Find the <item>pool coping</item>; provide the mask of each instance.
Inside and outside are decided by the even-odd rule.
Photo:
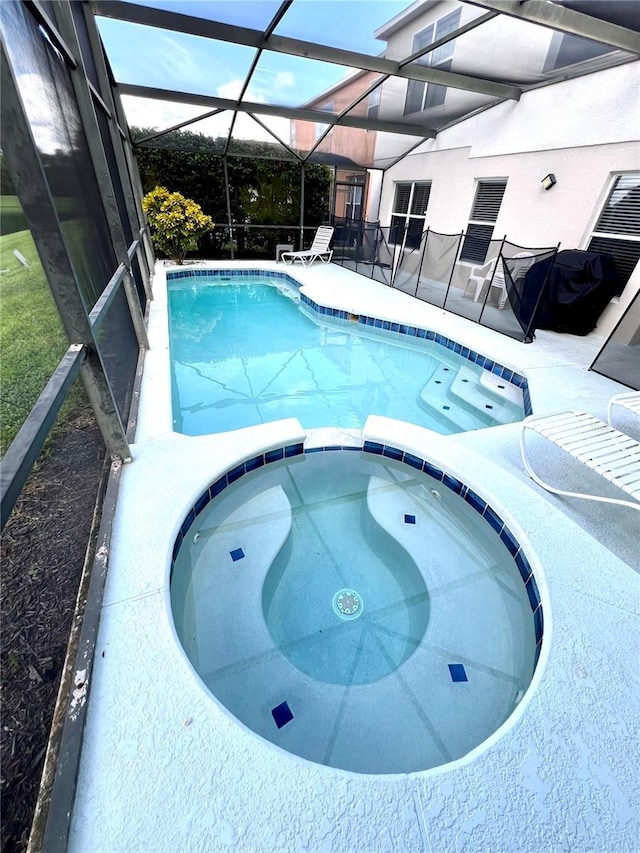
[[[183,515],[169,504],[178,494],[185,509],[203,487],[202,459],[207,459],[208,477],[248,452],[261,452],[286,439],[307,444],[353,442],[353,434],[338,430],[305,432],[293,419],[228,435],[185,438],[165,429],[145,438],[142,423],[133,449],[134,463],[123,470],[99,635],[92,688],[69,850],[88,850],[94,844],[125,850],[145,842],[156,849],[185,849],[185,844],[208,844],[210,849],[321,849],[368,850],[388,833],[404,849],[458,850],[461,842],[479,849],[558,849],[570,837],[576,849],[609,845],[630,853],[639,827],[633,746],[611,766],[624,730],[634,662],[629,639],[637,630],[638,576],[532,490],[463,444],[390,419],[369,418],[362,433],[366,440],[402,447],[403,452],[421,453],[427,443],[431,457],[453,474],[464,470],[464,482],[480,495],[488,495],[519,538],[529,543],[541,565],[534,566],[543,604],[551,595],[556,603],[545,612],[545,640],[553,635],[525,699],[518,705],[510,729],[457,765],[400,777],[365,777],[314,765],[281,752],[233,722],[189,676],[173,644],[166,599],[171,540]],[[140,420],[149,418],[159,356],[143,379]],[[171,787],[172,799],[149,811],[148,802],[158,802],[158,779]],[[365,813],[368,818],[355,847],[347,824]],[[575,743],[570,723],[579,708],[581,745]],[[206,790],[207,810],[199,809],[195,790]],[[146,783],[136,771],[141,759],[152,783]],[[580,816],[580,805],[598,820],[585,822]],[[574,768],[582,768],[577,790],[572,783]],[[245,816],[247,801],[252,803],[252,821]],[[141,649],[145,650],[145,668],[138,666]],[[613,613],[616,617],[616,632],[608,630]],[[131,673],[136,677],[136,691],[131,691]]]

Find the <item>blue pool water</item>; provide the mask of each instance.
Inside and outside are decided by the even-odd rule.
[[[498,517],[473,494],[470,500],[444,482],[411,466],[366,451],[313,452],[266,464],[234,480],[205,505],[197,501],[198,513],[181,535],[173,563],[170,592],[175,628],[189,660],[205,686],[237,719],[264,738],[293,753],[322,764],[362,773],[403,773],[432,768],[464,756],[494,733],[513,711],[531,682],[542,630],[537,595],[532,601],[530,569],[511,534],[506,534]]]
[[[305,429],[326,426],[361,428],[369,415],[374,414],[396,418],[446,434],[520,420],[524,417],[521,390],[433,341],[411,339],[352,322],[320,317],[301,303],[296,288],[258,277],[225,283],[214,277],[169,281],[169,319],[174,430],[191,436],[236,429],[288,417],[297,417]]]

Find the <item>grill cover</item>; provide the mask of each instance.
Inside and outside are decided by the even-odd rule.
[[[612,255],[579,250],[565,250],[557,253],[553,262],[545,261],[533,266],[527,273],[527,285],[532,285],[532,291],[536,291],[536,283],[542,286],[542,281],[535,282],[549,272],[547,283],[535,313],[535,327],[578,335],[586,335],[595,329],[601,313],[612,298],[621,292],[621,284]]]

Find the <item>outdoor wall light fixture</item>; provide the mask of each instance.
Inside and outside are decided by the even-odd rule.
[[[541,183],[545,190],[551,189],[556,183],[556,178],[553,173],[549,173],[542,179]]]

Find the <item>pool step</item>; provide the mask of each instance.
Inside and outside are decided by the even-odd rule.
[[[478,417],[489,417],[499,424],[512,422],[514,418],[514,406],[522,402],[517,398],[521,391],[487,371],[483,371],[480,377],[471,369],[464,367],[457,369],[443,363],[435,372],[424,387],[420,395],[420,401],[425,408],[437,415],[458,430],[474,430],[482,427],[485,421],[478,422]]]
[[[450,389],[456,377],[456,369],[450,366],[442,364],[434,373],[421,391],[419,401],[425,410],[435,415],[456,431],[468,431],[480,428],[476,414],[471,413],[456,404],[451,398]]]
[[[394,485],[385,480],[371,475],[367,489],[367,509],[374,522],[403,548],[418,568],[425,580],[434,580],[429,576],[428,568],[433,562],[433,541],[432,537],[422,535],[416,536],[416,523],[422,531],[432,526],[427,513],[427,506],[435,500],[424,485],[418,486],[415,494],[411,494],[401,483]],[[412,519],[411,523],[406,522],[408,517]]]
[[[395,486],[386,479],[371,476],[367,487],[367,509],[370,517],[383,531],[400,545],[415,564],[426,584],[428,593],[432,596],[442,585],[449,585],[454,577],[457,582],[477,571],[477,561],[473,558],[452,560],[451,541],[451,501],[457,500],[445,486],[426,478],[425,482],[415,481],[413,485],[407,485],[400,482]],[[472,536],[463,530],[462,524],[454,536],[468,555],[473,553]]]
[[[484,378],[481,373],[479,382],[477,374],[463,366],[458,372],[451,385],[450,389],[452,397],[463,401],[469,406],[475,409],[479,414],[488,415],[499,423],[507,423],[513,421],[513,409],[514,403],[504,397],[499,397],[495,392],[495,388],[482,382]],[[483,369],[483,374],[492,375]]]
[[[198,538],[189,548],[193,569],[192,589],[185,594],[209,601],[208,608],[197,607],[193,626],[185,626],[184,636],[192,638],[188,651],[207,684],[206,675],[234,665],[251,655],[262,654],[274,645],[263,616],[263,583],[271,566],[286,542],[292,526],[292,511],[290,502],[281,486],[273,486],[244,502],[227,515],[218,517],[213,513],[207,516],[206,526],[200,527],[197,520],[191,529]]]
[[[489,393],[495,395],[499,400],[506,401],[518,406],[523,406],[523,396],[522,389],[511,383],[499,376],[486,370],[483,370],[480,379],[480,383]]]

